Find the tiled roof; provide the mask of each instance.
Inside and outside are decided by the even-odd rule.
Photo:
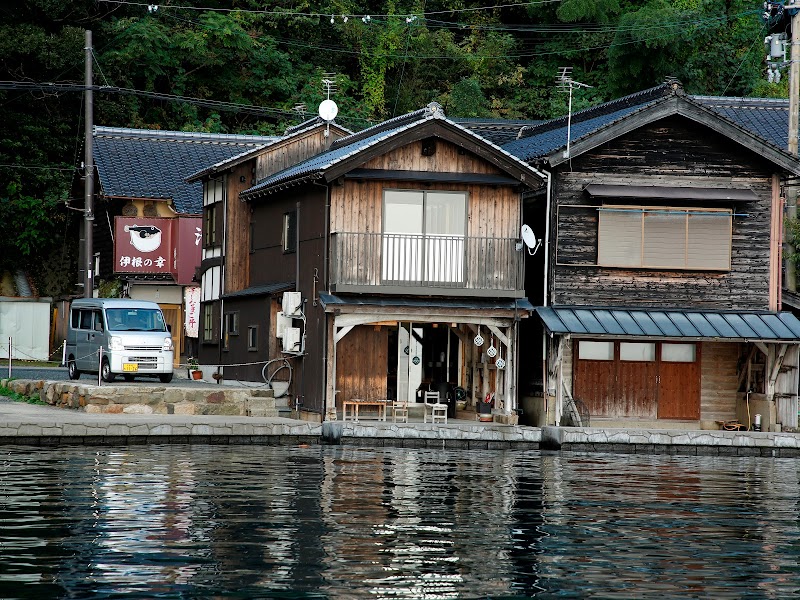
[[[788,131],[789,103],[788,99],[772,99],[750,98],[695,96],[689,96],[692,100],[710,109],[782,149],[786,149],[788,145]]]
[[[440,105],[432,103],[425,108],[384,122],[333,142],[330,150],[270,176],[260,181],[256,185],[241,193],[241,199],[252,198],[268,191],[293,183],[321,178],[326,170],[347,159],[381,142],[434,119],[440,119],[483,144],[490,146],[530,172],[530,167],[518,158],[496,145],[458,124],[446,119]]]
[[[550,307],[539,307],[535,309],[550,333],[589,336],[614,336],[739,340],[777,340],[791,342],[800,340],[800,321],[790,312],[723,311],[703,310],[666,310],[639,308],[601,308],[574,306],[554,306]]]
[[[146,130],[122,128],[94,127],[93,152],[102,193],[107,196],[139,198],[172,199],[177,212],[183,214],[199,214],[202,210],[202,185],[198,183],[186,183],[185,178],[195,171],[275,140],[273,136],[257,136]]]
[[[672,94],[672,81],[658,86],[576,112],[568,119],[568,115],[529,127],[524,127],[520,132],[519,138],[503,145],[504,149],[526,161],[548,155],[567,145],[568,121],[570,126],[570,137],[573,142],[598,131],[636,112],[663,100]]]
[[[543,120],[511,120],[476,118],[453,118],[451,120],[457,123],[497,145],[501,146],[516,139],[523,128],[530,127],[543,123]]]
[[[787,147],[788,111],[788,100],[698,96],[679,94],[684,101],[714,112],[720,117],[785,152]],[[669,81],[658,86],[577,112],[572,115],[570,136],[572,143],[598,132],[635,113],[665,100],[681,89],[675,87],[676,82]],[[527,161],[548,156],[565,147],[567,142],[567,116],[521,129],[518,139],[503,144],[504,149]]]

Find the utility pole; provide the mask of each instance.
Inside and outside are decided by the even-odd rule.
[[[787,8],[791,17],[791,40],[789,82],[789,104],[788,153],[798,157],[798,133],[800,94],[800,5],[793,2]],[[787,243],[785,248],[788,258],[785,262],[786,289],[792,292],[797,291],[797,274],[793,256],[798,249]],[[797,216],[797,188],[793,186],[787,186],[785,193],[786,210],[785,215],[787,221],[794,222]]]
[[[93,296],[94,276],[93,227],[94,216],[93,209],[94,181],[93,147],[93,103],[92,34],[91,30],[85,30],[85,37],[85,157],[84,161],[85,171],[85,192],[84,223],[85,229],[84,236],[85,244],[84,248],[85,256],[84,291],[84,297],[89,298]]]

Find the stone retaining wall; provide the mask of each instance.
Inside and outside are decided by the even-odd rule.
[[[217,386],[209,388],[168,386],[116,386],[112,384],[104,386],[87,385],[74,382],[13,379],[0,379],[0,384],[19,394],[40,398],[46,404],[60,408],[80,410],[87,413],[108,414],[159,414],[247,416],[276,417],[278,412],[272,390],[234,388]]]

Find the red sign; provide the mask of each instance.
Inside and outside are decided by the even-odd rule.
[[[115,272],[122,273],[163,274],[171,274],[173,265],[172,223],[174,219],[166,218],[115,217]]]
[[[197,217],[156,218],[150,217],[115,217],[115,272],[120,273],[147,274],[171,274],[177,283],[183,285],[191,284],[194,273],[201,261],[201,229],[202,219]]]

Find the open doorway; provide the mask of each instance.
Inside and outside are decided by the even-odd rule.
[[[449,323],[427,323],[399,322],[397,326],[389,330],[389,349],[387,371],[388,375],[387,386],[390,398],[405,399],[411,403],[422,402],[421,390],[439,391],[443,402],[451,391],[459,385],[459,338],[450,331]]]

